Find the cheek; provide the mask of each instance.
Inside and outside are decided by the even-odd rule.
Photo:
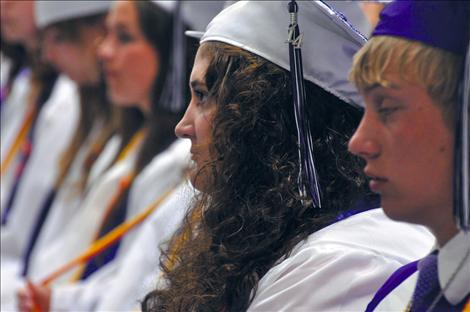
[[[133,73],[135,74],[134,80],[136,84],[136,87],[140,88],[142,93],[150,93],[155,81],[157,77],[158,67],[157,61],[155,55],[153,51],[145,51],[144,53],[140,53],[136,55]]]
[[[157,75],[157,64],[154,56],[148,53],[143,53],[137,49],[134,51],[130,51],[127,55],[123,57],[122,69],[122,73],[130,92],[137,94],[149,94]]]
[[[195,124],[196,130],[196,134],[198,138],[198,142],[204,144],[209,144],[212,140],[212,125],[214,117],[214,113],[215,113],[214,109],[211,109],[207,111],[200,112],[198,116]]]
[[[16,29],[15,33],[16,33],[18,37],[25,38],[29,36],[34,35],[36,30],[36,27],[34,23],[34,16],[27,11],[23,10],[23,11],[16,15],[11,26],[15,29]]]
[[[396,155],[395,164],[397,165],[395,174],[400,174],[401,178],[401,183],[407,187],[402,190],[408,189],[409,193],[413,194],[417,197],[430,198],[438,194],[440,199],[449,198],[452,191],[453,153],[454,146],[452,133],[444,126],[436,122],[424,123],[416,120],[414,125],[410,126],[400,135],[396,137],[395,144],[391,144],[392,152]]]
[[[66,75],[67,74],[66,69],[70,67],[72,62],[70,62],[71,56],[66,49],[63,48],[59,45],[55,44],[51,44],[49,48],[48,47],[47,58],[48,62],[57,67],[60,71],[64,71]]]
[[[57,62],[59,62],[63,68],[67,70],[72,71],[72,74],[77,74],[81,71],[82,71],[84,66],[83,59],[83,55],[81,52],[76,49],[64,47],[63,49],[58,49],[56,54]],[[76,60],[72,62],[70,60]]]

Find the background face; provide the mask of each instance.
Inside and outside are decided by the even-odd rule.
[[[439,228],[443,224],[453,224],[452,209],[454,136],[453,131],[445,122],[442,112],[422,87],[408,84],[397,76],[391,76],[392,88],[378,86],[365,92],[366,112],[356,132],[349,143],[349,150],[367,160],[365,171],[371,178],[370,186],[373,191],[381,194],[383,208],[387,215],[394,219],[426,225],[432,228]]]
[[[0,16],[2,37],[8,42],[13,43],[29,44],[36,36],[36,32],[34,14],[34,2],[25,0],[24,1],[2,0],[0,3]]]
[[[84,27],[79,30],[79,38],[75,39],[65,38],[58,27],[51,27],[45,31],[42,45],[43,57],[58,70],[68,76],[80,85],[94,85],[98,84],[100,76],[97,55],[97,42],[103,37],[97,26],[93,27]]]
[[[145,38],[138,22],[138,12],[134,4],[129,1],[119,1],[114,5],[109,14],[106,21],[108,33],[101,45],[99,51],[99,56],[103,64],[107,82],[109,95],[113,103],[122,106],[131,106],[137,104],[144,110],[150,110],[150,105],[152,88],[157,76],[159,66],[158,53],[151,44]]]

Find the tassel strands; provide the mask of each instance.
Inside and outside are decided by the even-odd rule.
[[[294,109],[298,138],[299,162],[299,171],[298,182],[300,195],[304,198],[311,197],[315,208],[321,208],[320,191],[317,172],[314,164],[313,147],[313,143],[309,121],[306,117],[305,109],[306,101],[305,88],[303,78],[303,73],[301,49],[302,39],[297,21],[298,6],[295,0],[291,0],[288,5],[290,17],[289,33],[288,37],[290,68],[293,91]]]

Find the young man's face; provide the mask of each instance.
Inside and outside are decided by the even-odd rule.
[[[424,88],[404,81],[397,74],[387,77],[392,83],[391,87],[375,86],[363,91],[366,107],[365,113],[359,126],[349,143],[349,150],[366,161],[365,173],[371,178],[370,185],[371,190],[381,195],[383,209],[389,217],[398,220],[421,224],[437,229],[453,222],[452,210],[454,130],[446,124],[441,110],[433,101]]]

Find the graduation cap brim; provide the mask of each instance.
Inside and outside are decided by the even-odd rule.
[[[185,31],[185,35],[189,37],[194,38],[199,40],[203,37],[204,33],[205,32],[200,31],[196,31],[188,30],[189,31]]]

